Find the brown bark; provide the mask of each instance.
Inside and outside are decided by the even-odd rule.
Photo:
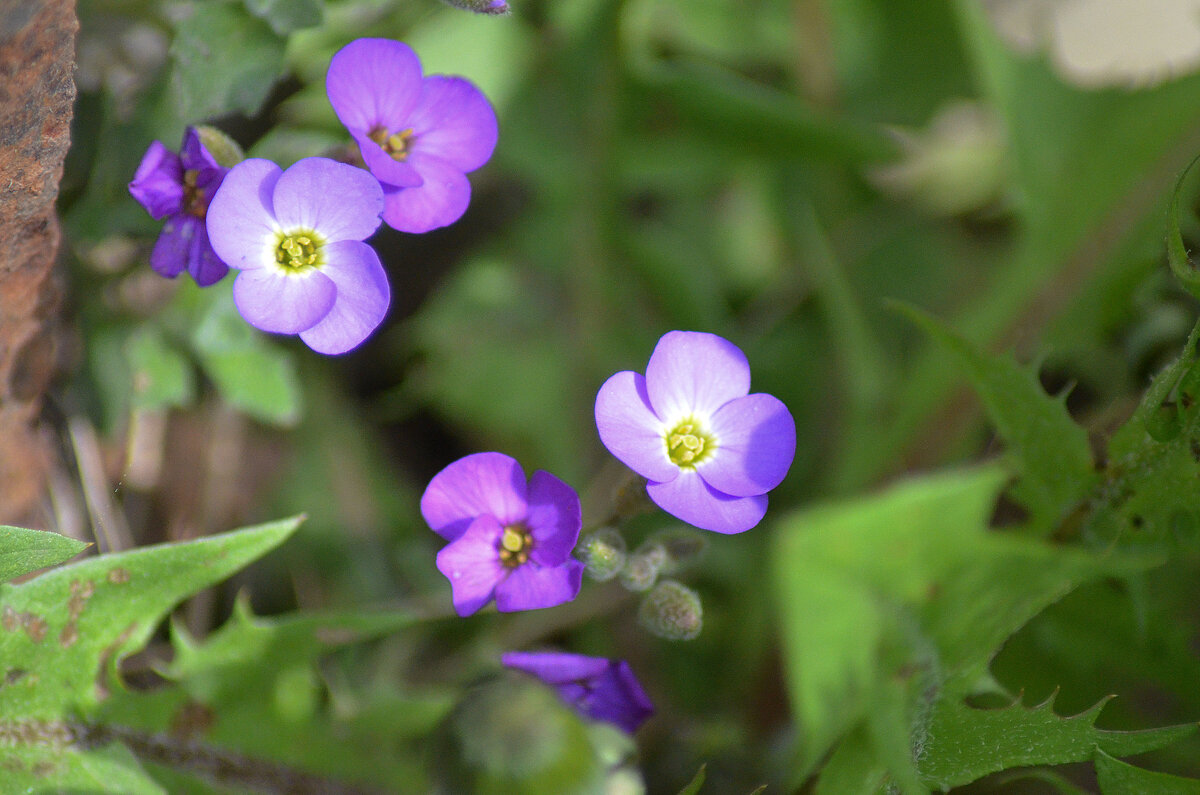
[[[54,206],[68,144],[75,89],[73,79],[74,37],[77,26],[74,0],[0,0],[0,523],[33,523],[39,516],[50,458],[44,436],[34,427],[53,372],[56,352],[54,326],[60,290],[52,274],[60,237]]]

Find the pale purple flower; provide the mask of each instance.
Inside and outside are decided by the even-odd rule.
[[[439,75],[423,77],[419,59],[410,47],[399,41],[369,38],[353,41],[333,56],[326,78],[327,95],[337,115],[358,143],[364,162],[383,187],[386,199],[383,220],[397,230],[420,233],[451,224],[463,215],[468,205],[471,189],[465,174],[482,166],[491,157],[498,135],[496,115],[485,96],[465,78]]]
[[[530,673],[555,688],[561,697],[582,714],[592,719],[612,723],[631,734],[655,712],[653,705],[626,661],[555,652],[510,652],[502,654],[501,661],[504,666]]]
[[[363,170],[324,158],[301,159],[285,171],[266,159],[247,159],[232,169],[209,207],[207,225],[213,248],[228,265],[241,270],[233,284],[234,301],[244,320],[263,331],[298,335],[311,349],[324,354],[342,354],[363,342],[380,324],[388,308],[391,291],[376,252],[363,241],[378,228],[384,199],[379,184]]]
[[[205,225],[205,217],[210,201],[228,170],[220,165],[203,144],[197,130],[190,126],[185,132],[179,156],[159,142],[153,142],[145,154],[128,188],[132,196],[156,219],[167,219],[151,253],[150,264],[158,274],[173,279],[186,269],[199,286],[210,286],[225,276],[229,269],[213,251]]]
[[[527,482],[521,466],[511,457],[495,452],[471,454],[447,466],[432,479],[421,499],[421,513],[431,528],[451,542],[437,554],[437,567],[450,581],[455,609],[461,616],[471,615],[495,597],[497,609],[505,612],[551,607],[574,599],[580,589],[584,564],[570,556],[581,530],[581,505],[574,489],[547,472],[537,470]]]
[[[750,368],[742,351],[725,339],[710,333],[673,331],[661,337],[651,356],[644,375],[627,370],[609,377],[598,393],[594,412],[600,439],[613,455],[647,480],[647,494],[661,509],[697,527],[723,533],[739,533],[756,526],[766,512],[768,492],[783,480],[793,460],[795,449],[795,424],[786,406],[774,397],[763,393],[749,394]]]

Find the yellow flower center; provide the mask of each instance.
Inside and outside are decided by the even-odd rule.
[[[504,527],[499,544],[499,554],[502,564],[509,568],[514,568],[527,562],[533,545],[533,541],[530,531],[522,524],[515,524]]]
[[[673,463],[682,468],[690,469],[712,455],[718,446],[714,438],[695,418],[687,418],[678,424],[664,435],[668,456]]]
[[[390,133],[384,126],[377,126],[368,133],[368,137],[375,142],[388,154],[397,161],[403,161],[407,158],[411,144],[414,138],[414,131],[410,128],[397,133]]]
[[[279,234],[275,251],[275,258],[278,265],[285,270],[300,273],[318,267],[324,263],[321,254],[324,242],[322,238],[311,230],[298,230],[293,232]]]
[[[203,220],[206,216],[207,204],[205,200],[205,191],[197,187],[196,182],[200,172],[196,170],[190,169],[183,172],[183,187],[184,191],[183,206],[185,212]]]

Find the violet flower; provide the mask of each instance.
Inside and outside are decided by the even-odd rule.
[[[453,223],[465,212],[472,191],[465,174],[482,166],[491,157],[498,135],[496,116],[486,97],[465,78],[438,75],[423,77],[420,61],[411,48],[399,41],[369,38],[353,41],[333,56],[326,78],[327,95],[337,115],[356,140],[367,167],[383,186],[386,202],[382,220],[399,231],[421,233]]]
[[[502,655],[501,660],[504,666],[530,673],[555,688],[561,697],[583,715],[592,719],[612,723],[631,734],[654,713],[653,704],[635,677],[627,662],[567,653],[547,652],[509,652]]]
[[[200,287],[212,285],[224,277],[228,271],[226,264],[220,260],[210,244],[204,218],[210,201],[229,169],[222,167],[204,145],[197,128],[187,127],[178,156],[159,141],[152,142],[128,187],[132,196],[156,219],[167,219],[150,256],[150,264],[154,271],[167,278],[174,278],[186,270]]]
[[[600,438],[612,454],[648,481],[647,494],[661,509],[694,526],[723,533],[739,533],[756,526],[766,512],[768,492],[782,481],[794,459],[796,427],[787,407],[768,394],[749,394],[750,368],[742,351],[725,339],[709,333],[673,331],[661,337],[651,356],[644,375],[627,370],[609,377],[596,396],[595,415]]]
[[[300,160],[285,171],[266,159],[247,159],[231,170],[208,209],[207,226],[213,248],[230,266],[241,270],[233,284],[234,301],[244,320],[263,331],[298,335],[311,349],[324,354],[342,354],[363,342],[381,322],[391,301],[388,283],[376,252],[363,241],[377,229],[383,204],[382,192],[376,180],[360,169],[328,159],[314,157]]]
[[[508,455],[491,452],[469,455],[447,466],[432,479],[421,499],[421,513],[431,528],[451,542],[437,554],[437,568],[451,581],[453,605],[460,616],[472,615],[495,596],[497,609],[504,612],[551,607],[574,599],[580,589],[584,564],[570,556],[582,526],[580,499],[571,487],[547,472],[537,470],[527,482],[521,466]]]

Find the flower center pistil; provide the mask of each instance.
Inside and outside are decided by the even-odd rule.
[[[712,454],[717,446],[715,440],[711,434],[704,430],[700,423],[693,418],[687,418],[664,435],[668,456],[673,463],[682,468],[693,468]]]
[[[377,126],[368,133],[368,137],[379,145],[389,156],[398,161],[406,161],[414,135],[413,129],[409,128],[397,133],[390,134],[384,126]]]
[[[302,230],[286,234],[280,233],[275,250],[275,258],[277,263],[281,268],[293,272],[303,272],[320,266],[323,262],[321,255],[323,240],[314,232],[306,230]]]
[[[200,219],[205,219],[207,206],[205,191],[196,184],[199,174],[199,170],[189,169],[183,172],[183,188],[184,192],[183,207],[185,212]]]
[[[504,527],[499,544],[499,555],[502,564],[510,568],[514,568],[527,562],[533,545],[533,539],[528,529],[522,524],[515,524]]]

